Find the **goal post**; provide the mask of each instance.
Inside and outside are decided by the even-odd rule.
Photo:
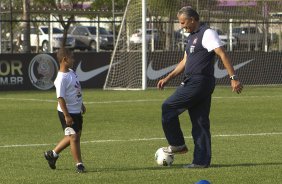
[[[147,52],[146,37],[147,33],[146,22],[146,0],[142,0],[142,90],[145,90],[147,87],[147,77],[146,73],[147,69]]]
[[[123,17],[114,50],[112,54],[111,60],[108,72],[104,86],[104,90],[144,90],[147,88],[146,75],[147,62],[146,33],[146,0],[128,0]],[[140,40],[135,40],[136,44],[131,43],[130,36],[139,28],[142,36]]]

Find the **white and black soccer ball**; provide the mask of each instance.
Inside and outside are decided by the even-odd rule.
[[[174,160],[174,155],[165,153],[162,148],[160,148],[156,151],[155,155],[155,159],[156,163],[160,166],[171,166]]]

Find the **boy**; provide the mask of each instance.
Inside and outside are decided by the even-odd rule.
[[[63,129],[65,134],[64,138],[60,141],[54,149],[45,152],[44,155],[51,169],[56,169],[56,162],[59,156],[59,153],[69,146],[71,147],[71,152],[74,159],[76,163],[76,171],[79,173],[83,173],[85,169],[82,160],[81,156],[80,143],[80,138],[82,129],[83,119],[82,114],[86,113],[86,109],[83,103],[82,98],[81,87],[77,76],[72,69],[74,61],[72,52],[64,48],[60,48],[57,53],[57,58],[60,64],[60,68],[56,78],[54,84],[56,88],[56,94],[58,101],[57,109],[59,118]]]

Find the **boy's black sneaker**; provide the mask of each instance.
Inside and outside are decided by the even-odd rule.
[[[52,169],[56,169],[56,165],[55,165],[58,158],[59,157],[54,157],[53,152],[54,151],[50,150],[45,152],[44,151],[44,155],[46,159],[48,162],[50,168]]]
[[[77,174],[78,173],[84,173],[85,172],[85,168],[83,164],[78,164],[76,167]]]

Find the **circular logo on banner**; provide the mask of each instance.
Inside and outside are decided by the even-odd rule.
[[[55,59],[51,56],[47,54],[39,54],[34,57],[29,65],[29,71],[28,69],[30,79],[32,84],[37,88],[42,90],[46,90],[51,89],[54,85],[54,83],[53,83],[55,79],[59,68],[57,63]]]

